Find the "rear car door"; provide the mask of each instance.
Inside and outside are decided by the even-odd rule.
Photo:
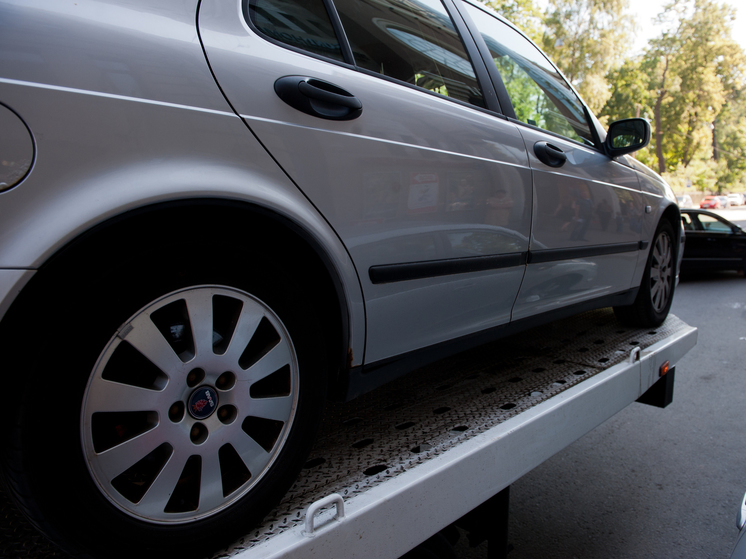
[[[225,96],[284,170],[329,221],[348,248],[356,266],[366,300],[367,328],[366,363],[377,361],[508,322],[523,277],[529,241],[532,194],[531,174],[522,136],[516,126],[502,117],[485,67],[450,0],[202,0],[198,23],[207,57]]]
[[[499,93],[511,100],[502,103],[504,109],[518,125],[526,146],[533,175],[534,202],[529,261],[525,278],[513,314],[514,320],[572,304],[625,291],[630,288],[638,258],[645,207],[636,172],[625,163],[625,158],[611,159],[601,152],[596,129],[580,99],[549,60],[521,33],[476,5],[463,3],[466,16],[478,28],[483,55],[493,63],[491,69]]]

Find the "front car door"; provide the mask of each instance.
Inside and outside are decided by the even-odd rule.
[[[366,300],[367,330],[365,363],[380,362],[394,356],[507,323],[523,277],[529,241],[532,198],[531,173],[522,136],[501,114],[486,70],[463,23],[449,0],[203,0],[198,23],[208,59],[226,98],[285,171],[328,220],[348,248],[356,266]],[[306,108],[281,98],[280,78],[311,96]],[[363,111],[349,113],[357,100]]]
[[[494,64],[491,68],[498,91],[511,100],[502,103],[507,114],[512,107],[511,120],[517,123],[525,143],[533,173],[534,204],[528,269],[513,314],[514,320],[596,298],[624,292],[630,288],[638,261],[639,251],[645,248],[640,242],[645,209],[637,175],[623,156],[614,161],[602,153],[596,129],[580,99],[549,60],[522,34],[481,7],[464,2],[464,9],[483,39],[482,52]]]
[[[682,267],[686,271],[700,270],[704,271],[717,270],[743,270],[746,263],[746,235],[740,230],[734,231],[730,223],[714,214],[695,212],[682,212],[682,219],[686,233],[686,245]]]

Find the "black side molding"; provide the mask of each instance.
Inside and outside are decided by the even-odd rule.
[[[408,263],[374,266],[369,269],[369,276],[372,284],[379,284],[432,277],[506,268],[525,265],[527,261],[527,252],[502,255],[472,257]]]
[[[632,252],[642,249],[639,242],[606,245],[599,245],[588,247],[554,249],[530,251],[528,257],[528,263],[542,263],[573,259]]]
[[[521,266],[527,264],[535,264],[631,252],[648,249],[649,241],[636,242],[573,248],[551,249],[508,254],[471,257],[373,266],[369,268],[369,278],[373,284],[381,284],[434,277]]]

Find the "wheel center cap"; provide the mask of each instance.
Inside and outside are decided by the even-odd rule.
[[[188,401],[188,410],[190,415],[197,420],[202,420],[206,419],[217,409],[218,403],[218,394],[216,390],[209,386],[201,386],[192,393]]]

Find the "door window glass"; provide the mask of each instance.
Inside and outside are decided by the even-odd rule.
[[[462,41],[441,0],[334,0],[352,50],[357,66],[468,103],[484,107],[483,97],[474,70]]]
[[[539,50],[517,31],[486,12],[469,4],[465,4],[467,10],[474,21],[488,48],[506,87],[516,114],[516,118],[520,121],[589,145],[593,145],[593,138],[580,100],[559,73]]]
[[[714,217],[704,214],[700,214],[698,217],[699,221],[705,231],[714,231],[732,233],[731,227],[727,224],[719,220]]]
[[[276,40],[316,54],[343,62],[343,54],[326,9],[322,0],[249,0],[249,18],[259,31]]]

